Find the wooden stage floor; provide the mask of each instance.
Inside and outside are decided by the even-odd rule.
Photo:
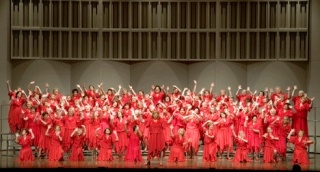
[[[102,162],[94,160],[95,158],[92,156],[85,156],[85,161],[75,162],[71,162],[67,160],[67,156],[65,161],[57,162],[50,162],[45,159],[37,159],[33,162],[20,162],[16,161],[17,156],[10,156],[4,155],[0,156],[0,168],[33,168],[37,169],[58,168],[87,168],[100,169],[104,168],[113,169],[132,169],[133,171],[138,170],[150,169],[163,170],[175,169],[176,170],[206,170],[221,171],[228,170],[226,171],[249,170],[262,170],[271,171],[275,170],[280,171],[292,171],[293,164],[290,162],[292,157],[292,152],[287,154],[288,157],[286,161],[282,161],[274,163],[265,163],[260,160],[247,163],[235,163],[230,160],[223,158],[215,162],[202,162],[202,158],[203,157],[199,156],[195,159],[189,159],[185,162],[173,163],[166,163],[167,155],[164,159],[163,166],[159,166],[159,160],[155,159],[151,161],[150,167],[145,166],[146,160],[146,156],[143,156],[144,162],[132,163],[117,159],[116,155],[113,162]],[[320,171],[320,154],[309,154],[311,165],[301,165],[302,171]]]

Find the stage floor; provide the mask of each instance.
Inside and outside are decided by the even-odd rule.
[[[151,161],[150,167],[145,166],[146,160],[146,156],[143,156],[144,161],[136,163],[127,162],[120,160],[115,156],[114,162],[104,162],[96,161],[93,156],[85,156],[85,161],[75,162],[71,162],[67,160],[59,162],[50,162],[45,159],[37,159],[33,162],[17,162],[17,156],[10,156],[4,155],[0,156],[0,168],[103,168],[118,169],[122,168],[133,169],[189,169],[187,170],[196,169],[205,169],[228,170],[270,170],[291,171],[293,164],[291,163],[292,153],[287,154],[288,157],[286,161],[282,161],[274,163],[264,163],[260,157],[260,160],[246,163],[235,163],[230,160],[223,158],[215,162],[203,162],[201,156],[199,156],[195,159],[189,159],[185,162],[173,163],[166,163],[167,155],[164,159],[163,166],[159,166],[159,160],[155,159]],[[301,165],[302,171],[320,171],[320,154],[309,154],[311,165]]]

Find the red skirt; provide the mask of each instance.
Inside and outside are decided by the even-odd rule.
[[[82,147],[72,147],[71,150],[71,154],[69,158],[70,161],[84,161],[84,156],[83,152]]]
[[[138,162],[142,162],[142,156],[141,152],[140,145],[135,145],[131,143],[131,145],[129,142],[128,148],[126,152],[126,155],[124,159],[125,161],[132,162],[136,161]]]
[[[113,161],[112,150],[113,149],[105,148],[102,147],[100,150],[99,154],[97,158],[98,161]]]
[[[235,154],[234,159],[233,161],[236,162],[250,162],[250,160],[248,158],[248,149],[237,149]]]
[[[20,151],[19,158],[18,156],[18,161],[34,161],[34,156],[32,150],[32,148],[30,147],[24,147],[26,148],[22,148]]]
[[[269,162],[274,162],[274,150],[276,150],[276,149],[275,147],[265,146],[264,149],[264,156],[263,158],[264,162],[271,163]]]
[[[161,133],[150,133],[150,136],[148,144],[148,155],[149,157],[153,157],[157,156],[160,157],[161,150],[162,151],[163,151],[165,147],[165,142],[163,132],[159,132]]]
[[[170,150],[170,153],[167,161],[170,162],[183,162],[187,159],[185,159],[184,148],[173,145]]]
[[[217,156],[216,158],[217,150],[217,144],[214,142],[210,143],[206,143],[204,144],[203,153],[203,161],[209,162],[213,162],[217,161]]]
[[[51,146],[49,150],[49,155],[48,157],[49,161],[59,161],[63,156],[63,150],[61,145],[57,146]]]
[[[115,152],[118,153],[122,151],[122,152],[127,149],[128,141],[128,137],[126,132],[124,131],[120,132],[117,132],[118,137],[118,141],[115,144]]]

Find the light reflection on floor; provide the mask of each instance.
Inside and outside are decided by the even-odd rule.
[[[231,160],[223,159],[219,159],[215,162],[203,162],[200,155],[195,159],[189,159],[185,162],[174,163],[170,163],[164,162],[162,167],[159,164],[159,160],[155,159],[151,161],[150,168],[167,169],[165,168],[174,169],[211,169],[209,168],[218,169],[226,169],[230,170],[234,169],[240,170],[244,169],[253,170],[292,170],[292,165],[290,161],[292,155],[288,155],[288,160],[283,162],[271,163],[263,163],[262,160],[246,163],[235,163]],[[68,161],[56,162],[51,162],[45,159],[36,160],[32,162],[20,162],[16,161],[17,157],[7,156],[0,156],[0,168],[139,168],[147,168],[149,167],[145,166],[146,158],[144,155],[144,162],[132,163],[134,162],[126,162],[122,160],[115,158],[115,160],[111,162],[99,161],[94,160],[94,158],[90,156],[85,156],[85,161],[73,162]],[[303,171],[320,171],[320,155],[310,155],[310,165],[302,165],[301,167]],[[164,160],[166,160],[166,156]]]

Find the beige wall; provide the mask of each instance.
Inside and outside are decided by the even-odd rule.
[[[136,91],[141,90],[146,91],[144,92],[149,92],[151,88],[151,85],[159,85],[161,86],[162,84],[167,85],[171,87],[170,89],[172,89],[172,85],[176,85],[182,89],[187,86],[188,76],[188,68],[186,64],[184,64],[176,62],[169,62],[153,61],[151,62],[141,62],[135,63],[130,66],[130,82]]]
[[[78,84],[82,85],[84,82],[88,88],[89,84],[93,85],[97,90],[97,85],[101,83],[101,81],[104,85],[102,86],[106,89],[105,90],[110,87],[115,87],[113,88],[118,89],[118,85],[121,85],[126,86],[130,84],[130,67],[128,64],[120,62],[106,61],[86,61],[82,62],[77,62],[71,63],[71,79],[70,83],[71,83],[70,89],[76,88],[77,83]]]
[[[30,81],[36,81],[35,85],[38,85],[42,91],[45,91],[45,83],[49,83],[51,90],[56,87],[63,93],[68,93],[70,89],[70,77],[71,79],[70,65],[67,63],[58,61],[38,60],[29,60],[25,61],[13,61],[12,66],[12,90],[20,86],[21,88],[26,89]]]

